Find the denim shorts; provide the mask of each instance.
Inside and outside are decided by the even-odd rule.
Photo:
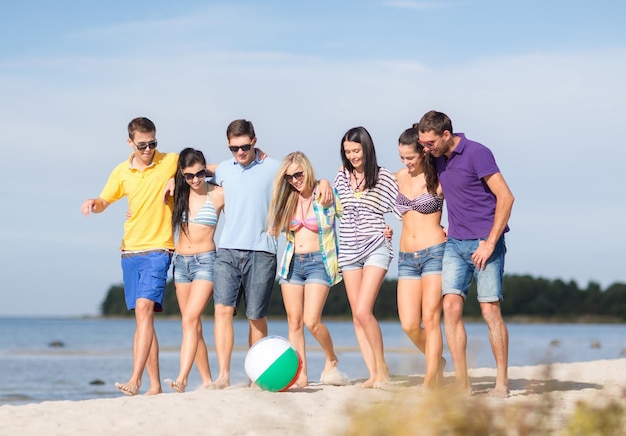
[[[184,255],[175,253],[172,259],[174,283],[191,283],[195,280],[204,280],[213,282],[214,266],[216,255],[216,250],[202,253],[190,255]]]
[[[385,240],[382,244],[371,253],[361,258],[350,264],[341,267],[342,271],[362,269],[366,266],[372,266],[387,270],[391,262],[393,256],[390,248],[390,244]]]
[[[136,300],[141,297],[155,302],[154,311],[159,313],[163,310],[162,305],[165,291],[168,272],[172,255],[164,250],[156,250],[144,253],[122,254],[121,264],[123,272],[123,276],[125,299],[128,310],[134,310],[136,306]]]
[[[330,279],[326,271],[321,252],[312,252],[314,253],[298,254],[294,253],[290,265],[288,275],[286,279],[280,279],[279,284],[303,285],[310,284],[318,284],[330,286]]]
[[[477,280],[478,302],[490,302],[503,301],[502,284],[504,272],[504,263],[506,250],[504,234],[497,242],[493,253],[487,261],[485,269],[481,270],[476,269],[472,261],[471,256],[477,248],[480,241],[487,238],[471,240],[461,240],[448,238],[444,253],[442,279],[442,294],[457,294],[466,299],[473,277]]]
[[[215,263],[213,303],[236,308],[241,297],[243,296],[246,308],[246,317],[253,320],[260,319],[266,316],[275,279],[277,262],[275,254],[262,251],[240,250],[219,248],[217,252]]]
[[[419,251],[413,252],[399,252],[398,265],[398,279],[411,280],[420,280],[423,276],[434,275],[442,275],[442,263],[445,246],[444,242]]]

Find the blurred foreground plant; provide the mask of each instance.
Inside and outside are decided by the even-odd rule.
[[[448,389],[429,391],[413,388],[400,388],[392,400],[378,403],[372,406],[349,411],[351,418],[346,434],[350,436],[441,435],[488,435],[501,436],[554,435],[575,436],[584,435],[621,436],[626,435],[626,391],[622,391],[622,398],[606,399],[596,406],[592,406],[585,402],[579,402],[571,415],[564,417],[557,414],[559,403],[552,395],[555,391],[550,386],[549,367],[545,376],[545,391],[536,397],[502,400],[492,399],[483,395],[461,395]]]

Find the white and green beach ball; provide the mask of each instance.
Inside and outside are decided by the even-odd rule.
[[[244,364],[246,373],[252,382],[261,388],[268,391],[275,392],[287,390],[296,380],[300,372],[302,366],[302,362],[300,357],[296,350],[288,340],[279,336],[268,336],[258,341],[251,347],[247,353]]]

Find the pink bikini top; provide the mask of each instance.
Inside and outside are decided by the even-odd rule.
[[[292,219],[290,227],[291,231],[295,232],[299,230],[303,227],[313,232],[318,232],[318,225],[316,217],[309,217],[303,221],[296,219]]]

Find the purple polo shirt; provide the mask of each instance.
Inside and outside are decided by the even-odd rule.
[[[447,207],[449,228],[448,235],[453,238],[463,240],[484,238],[488,236],[493,225],[495,213],[496,199],[495,195],[491,192],[483,178],[490,175],[500,172],[492,152],[482,144],[467,139],[463,133],[454,134],[462,139],[451,154],[449,159],[444,156],[437,158],[437,170]],[[509,230],[507,225],[505,232]]]

